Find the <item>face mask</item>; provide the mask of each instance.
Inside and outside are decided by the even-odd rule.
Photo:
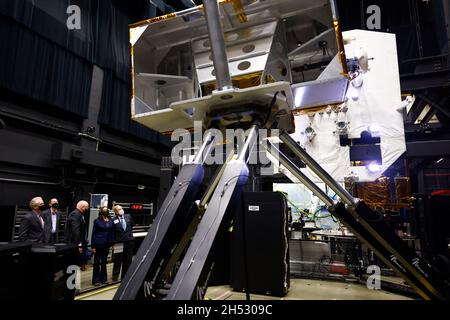
[[[42,205],[37,208],[41,211],[45,210],[45,205]]]
[[[55,203],[50,206],[55,209],[59,208],[59,204],[57,203]]]

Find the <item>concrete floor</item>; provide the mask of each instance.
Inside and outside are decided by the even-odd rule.
[[[291,287],[288,294],[284,298],[259,295],[251,295],[251,300],[410,300],[410,298],[388,292],[381,290],[370,290],[363,285],[355,283],[347,283],[336,281],[301,279],[291,279]],[[230,287],[224,286],[222,287],[213,287],[209,288],[205,298],[215,300],[246,300],[245,293],[232,292]]]
[[[93,292],[91,292],[84,294],[79,295],[74,299],[76,300],[91,301],[108,301],[112,300],[119,286],[119,284],[115,284],[117,285],[112,285],[107,287],[98,289]]]
[[[81,274],[81,290],[82,292],[88,290],[94,289],[95,288],[92,284],[93,265],[91,264],[87,266],[86,271],[82,271]],[[108,282],[110,284],[112,284],[112,275],[113,263],[109,263],[107,266],[107,270]]]
[[[251,300],[411,300],[410,298],[388,292],[381,290],[370,290],[361,284],[333,281],[302,279],[292,279],[290,289],[288,295],[282,298],[260,295],[251,295]],[[233,292],[229,286],[220,286],[218,287],[210,287],[206,294],[205,300],[246,300],[245,293]],[[119,285],[115,285],[110,287],[97,290],[96,292],[78,296],[76,300],[112,300],[113,297]]]

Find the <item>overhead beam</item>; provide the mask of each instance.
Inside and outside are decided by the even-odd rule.
[[[86,149],[66,143],[54,143],[52,150],[52,157],[53,161],[60,161],[84,164],[86,165],[98,167],[139,174],[145,176],[160,177],[160,165],[152,164],[147,162],[141,161],[118,155]]]
[[[450,156],[450,140],[436,140],[432,141],[426,140],[428,141],[422,141],[408,142],[407,147],[406,156],[409,158],[420,158],[446,156]]]
[[[407,117],[407,122],[409,122],[411,124],[415,124],[416,121],[418,117],[419,117],[426,105],[426,102],[419,98],[420,99],[416,99],[416,101],[413,105],[410,111],[408,112]]]
[[[426,124],[427,123],[432,119],[435,114],[436,116],[437,110],[433,108],[431,108],[424,117],[421,122],[422,123]]]
[[[450,118],[450,111],[439,103],[436,102],[422,94],[418,94],[417,96],[422,100],[427,103],[432,107],[436,109],[446,116],[446,117]]]
[[[401,88],[402,92],[407,92],[420,90],[424,90],[434,88],[441,88],[449,85],[450,81],[449,77],[450,71],[448,70],[442,70],[444,71],[425,73],[427,74],[409,74],[401,75]]]

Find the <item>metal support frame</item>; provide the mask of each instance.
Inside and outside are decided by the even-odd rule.
[[[332,189],[340,198],[345,204],[350,205],[355,205],[356,203],[354,198],[338,183],[307,153],[304,149],[302,149],[294,139],[292,139],[290,135],[286,133],[282,133],[280,136],[281,141],[285,143],[287,147],[299,157],[310,169]]]
[[[93,67],[89,101],[88,116],[83,122],[82,127],[82,131],[78,133],[79,137],[83,138],[81,141],[81,147],[92,150],[98,151],[99,147],[100,140],[100,126],[97,121],[100,112],[103,88],[104,78],[104,71],[100,68],[95,65]]]
[[[406,155],[408,159],[415,158],[432,158],[450,156],[450,140],[446,139],[447,140],[433,140],[419,141],[407,142],[407,148]]]
[[[329,211],[344,223],[360,240],[364,242],[388,265],[395,270],[419,293],[421,297],[428,300],[435,299],[448,299],[450,295],[450,279],[441,278],[442,273],[425,260],[417,256],[394,232],[384,221],[383,216],[379,213],[374,211],[363,202],[355,199],[340,185],[304,150],[285,132],[279,137],[318,177],[340,197],[342,202],[329,206]],[[320,198],[329,198],[324,201],[328,206],[332,200],[318,188],[311,185],[311,181],[306,178],[297,167],[286,161],[282,154],[279,161],[292,173]]]
[[[446,29],[447,39],[447,45],[449,64],[450,62],[450,2],[448,1],[442,1],[444,14],[445,20]]]
[[[336,0],[330,0],[330,5],[332,13],[333,22],[333,26],[336,36],[337,43],[339,60],[342,67],[342,73],[345,77],[349,77],[349,73],[345,51],[344,42],[341,30],[341,28],[339,20],[339,16],[337,7]]]
[[[180,172],[169,192],[156,217],[121,284],[114,298],[116,300],[130,300],[146,298],[151,293],[155,279],[170,253],[175,244],[179,241],[192,217],[189,217],[189,208],[193,202],[204,176],[204,170],[202,161],[204,152],[209,153],[214,139],[211,134],[207,136],[198,153],[193,164],[185,165]]]
[[[426,103],[430,105],[432,107],[436,109],[442,113],[448,118],[450,118],[450,111],[446,109],[447,108],[441,105],[441,104],[434,101],[430,99],[424,95],[423,94],[419,94],[418,97]]]
[[[196,163],[184,167],[169,194],[115,297],[120,300],[142,298],[138,293],[144,291],[143,298],[153,298],[152,294],[157,291],[155,287],[169,275],[192,239],[172,284],[163,290],[167,294],[166,299],[173,300],[203,299],[214,264],[210,256],[218,231],[231,220],[228,214],[239,201],[244,185],[248,183],[249,170],[247,166],[247,159],[256,141],[258,127],[254,126],[237,158],[226,163],[219,171],[201,202],[202,207],[209,203],[202,217],[188,217],[185,208],[192,203],[199,184],[203,177],[202,158],[213,138],[208,137],[196,158]],[[269,142],[267,150],[280,160],[281,164],[328,206],[330,212],[343,222],[348,228],[389,266],[396,271],[425,299],[444,299],[450,297],[450,286],[449,279],[442,278],[440,271],[423,259],[419,257],[386,225],[382,216],[368,207],[365,203],[354,198],[340,185],[284,131],[279,137],[286,145],[295,154],[341,198],[341,202],[336,203],[301,171],[297,166],[276,147]],[[184,189],[184,177],[189,187]]]
[[[268,141],[267,149],[274,157],[278,157],[281,164],[291,173],[303,184],[310,190],[323,202],[329,207],[334,206],[334,201],[330,199],[330,197],[303,173],[301,171],[291,160],[276,147],[272,143]]]
[[[167,297],[168,300],[191,300],[189,299],[201,300],[205,295],[209,277],[212,271],[213,265],[209,255],[221,226],[229,220],[227,214],[239,201],[243,188],[248,183],[249,170],[247,166],[247,157],[256,142],[257,131],[258,126],[252,127],[245,144],[236,160],[230,161],[225,168],[223,174],[211,199],[202,220],[199,225],[172,285]]]
[[[207,189],[199,203],[197,209],[197,213],[188,228],[181,240],[178,244],[174,252],[171,256],[167,265],[161,277],[162,281],[167,282],[171,275],[177,262],[178,262],[183,253],[186,249],[189,243],[196,231],[200,222],[203,217],[205,213],[207,204],[210,200],[214,191],[216,188],[223,174],[227,164],[228,164],[235,152],[231,152],[228,156],[224,164],[219,168],[214,176],[211,181]]]
[[[406,122],[411,124],[414,125],[416,121],[424,109],[426,105],[426,102],[420,99],[417,99],[409,111],[406,118]]]

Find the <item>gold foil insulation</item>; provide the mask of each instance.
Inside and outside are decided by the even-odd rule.
[[[381,177],[373,182],[363,182],[363,183],[347,181],[345,183],[345,188],[350,191],[356,197],[364,201],[372,208],[382,207],[391,209],[406,208],[410,208],[412,204],[411,181],[409,177],[396,177],[393,182],[388,177]],[[391,199],[390,187],[392,182],[395,184],[395,199]]]
[[[371,182],[357,183],[356,188],[356,196],[361,199],[365,202],[371,207],[381,207],[386,205],[392,202],[389,190],[389,178],[385,177],[381,177],[376,180],[377,181]]]

